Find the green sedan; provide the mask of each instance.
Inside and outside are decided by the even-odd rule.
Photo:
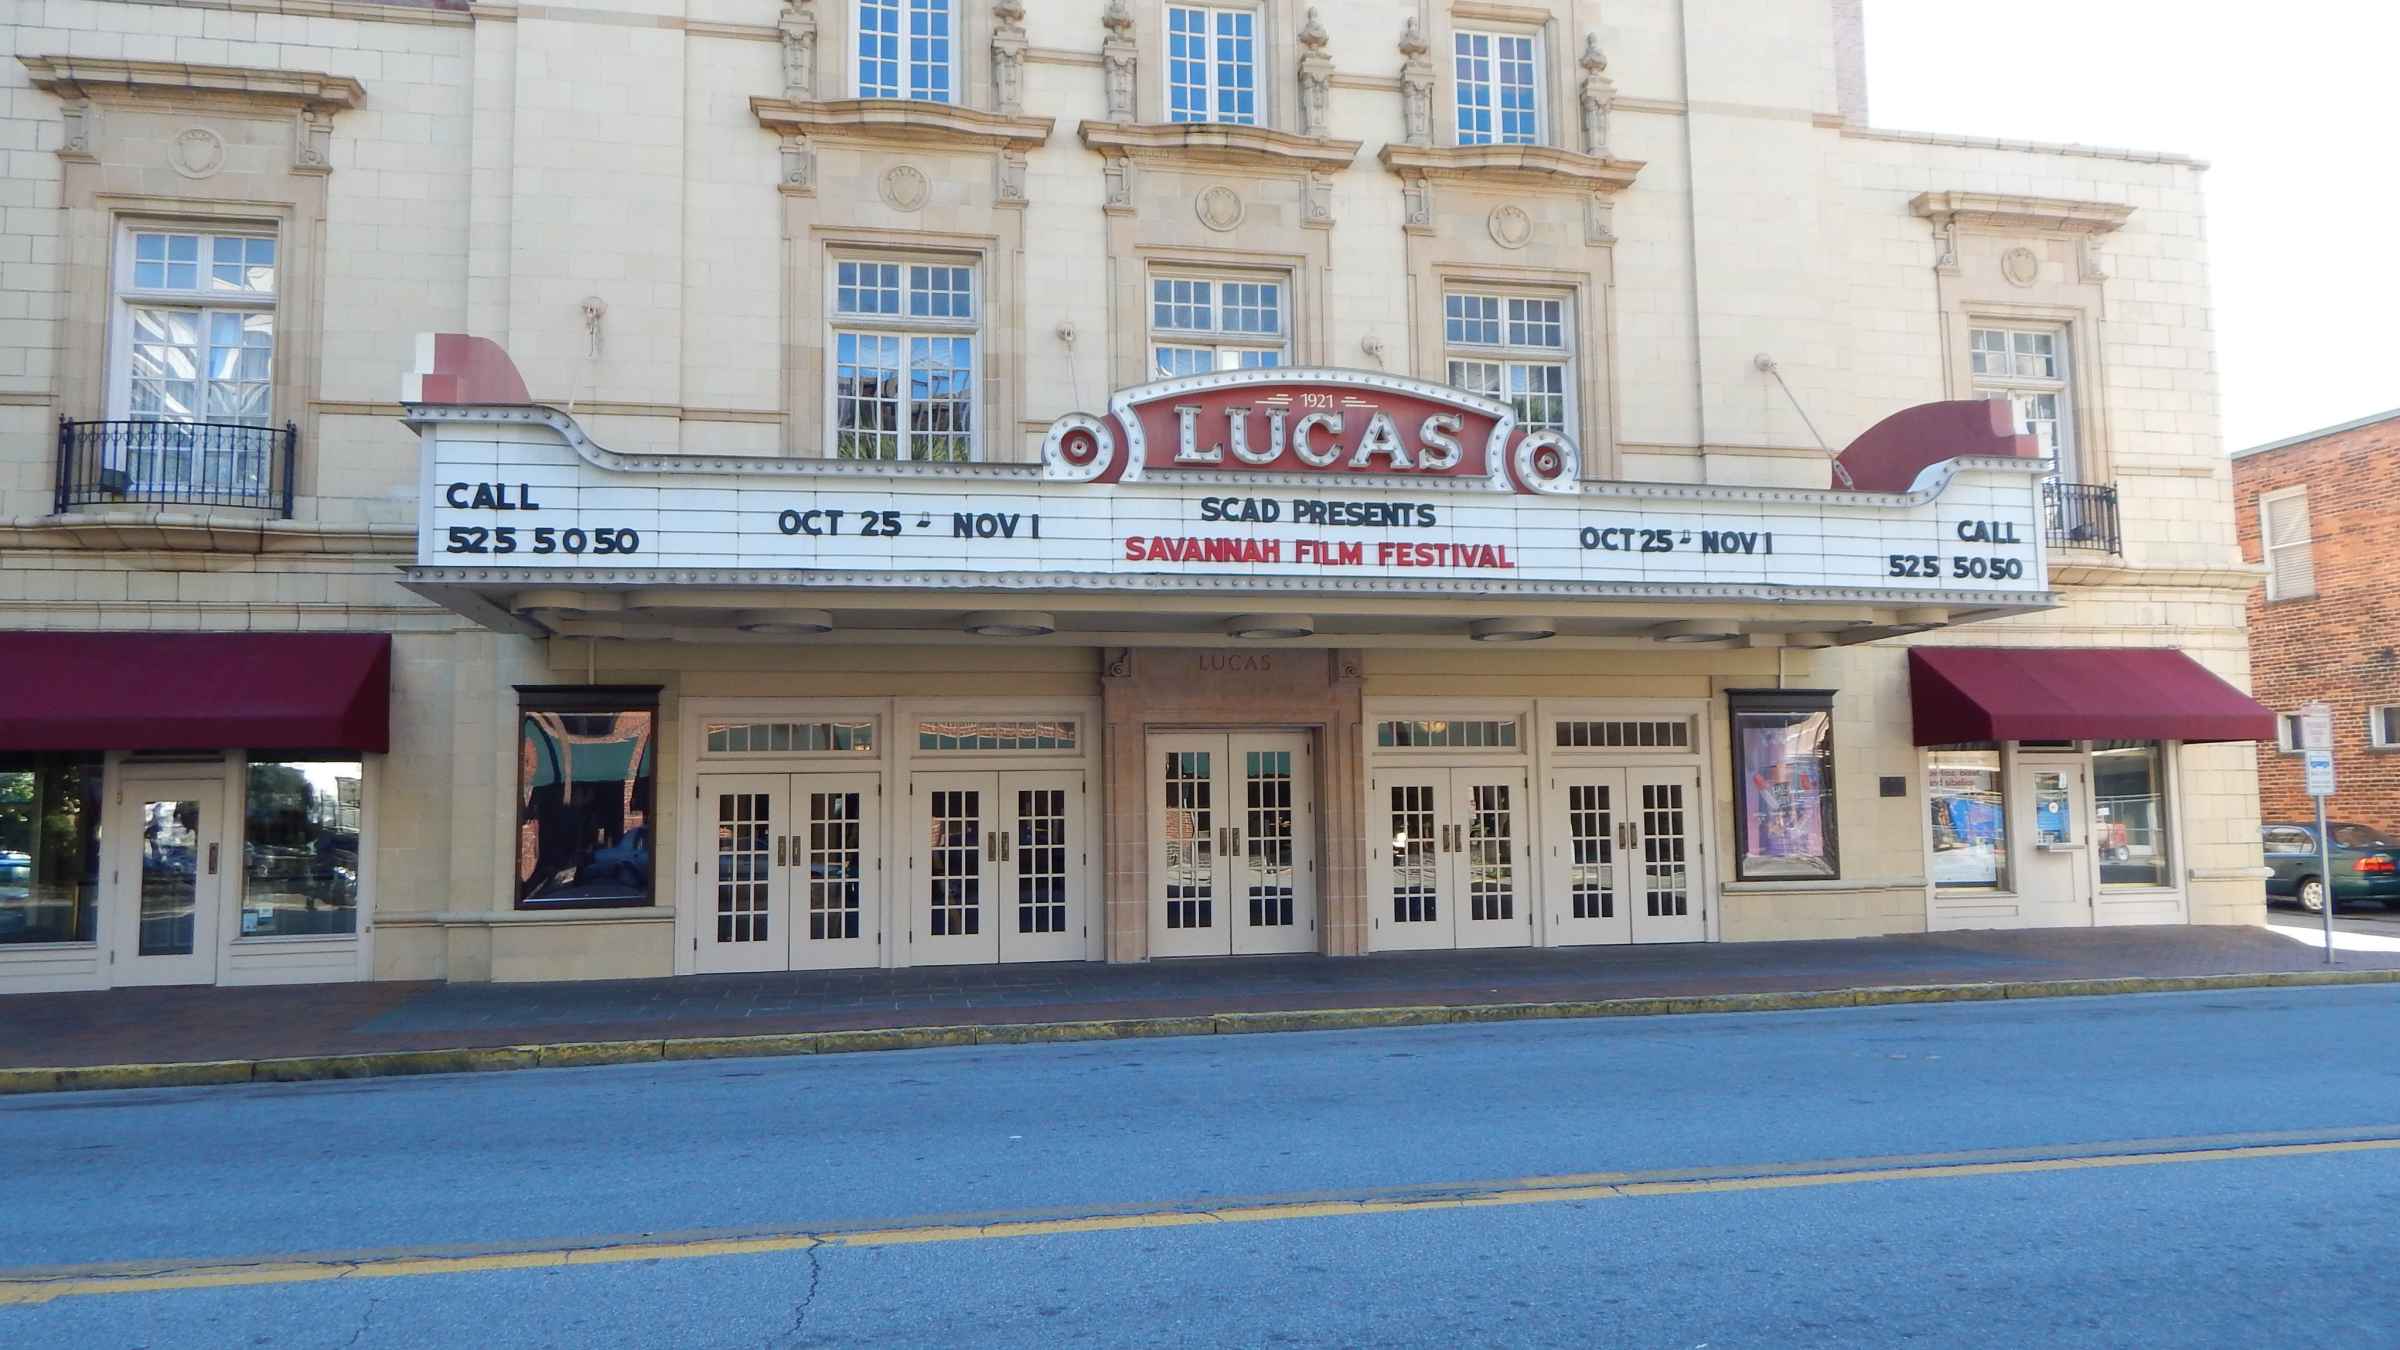
[[[2353,823],[2332,823],[2328,827],[2332,842],[2331,865],[2336,905],[2372,899],[2388,908],[2400,903],[2400,841],[2393,832]],[[2311,913],[2322,911],[2326,898],[2325,878],[2315,826],[2307,824],[2267,824],[2261,829],[2264,859],[2273,873],[2266,886],[2270,902],[2295,902]]]

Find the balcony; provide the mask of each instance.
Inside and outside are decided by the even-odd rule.
[[[145,506],[248,508],[287,518],[292,515],[298,429],[288,422],[279,428],[246,424],[118,420],[78,421],[62,419],[59,426],[59,464],[55,510],[60,514],[96,507]]]
[[[2043,484],[2047,545],[2053,549],[2073,549],[2122,554],[2118,491],[2115,485],[2077,484],[2047,479]]]

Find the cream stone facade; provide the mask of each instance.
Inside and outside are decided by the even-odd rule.
[[[2229,684],[2248,685],[2246,590],[2219,430],[2199,163],[2170,154],[1930,136],[1867,123],[1859,6],[1844,0],[22,0],[0,62],[0,628],[12,633],[390,634],[389,748],[335,755],[356,821],[308,807],[320,856],[339,835],[352,931],[283,932],[245,889],[265,868],[256,771],[345,747],[86,745],[111,813],[127,784],[218,782],[223,834],[191,837],[246,861],[187,907],[167,978],[537,980],[695,973],[757,912],[798,934],[839,881],[840,955],[873,966],[992,959],[1162,960],[1169,951],[1309,950],[1333,957],[1405,946],[1395,894],[1439,900],[1445,946],[1501,891],[1512,943],[1821,938],[2040,923],[2253,923],[2263,918],[2255,766],[2246,743],[1919,745],[1911,732],[1913,647],[2177,648]],[[865,494],[1026,485],[1053,466],[1060,419],[1168,375],[1264,367],[1360,372],[1494,395],[1529,429],[1555,432],[1589,496],[1755,502],[1762,512],[1839,513],[1833,454],[1914,404],[2006,397],[2063,486],[1981,468],[1994,494],[2019,493],[2036,574],[2023,595],[1594,587],[1313,590],[1236,572],[1157,589],[955,579],[886,588],[662,563],[530,579],[493,558],[441,554],[439,446],[463,439],[480,402],[402,379],[439,374],[419,334],[467,334],[497,345],[545,413],[487,434],[594,502],[640,474],[713,473],[693,491],[800,482],[795,463],[913,457],[883,481],[826,481]],[[1736,690],[1829,695],[1830,781],[1804,826],[1838,838],[1826,876],[1745,866],[1755,798],[1736,753]],[[608,907],[544,898],[543,791],[521,726],[602,715],[571,691],[646,689],[599,850],[572,863]],[[88,919],[0,931],[0,990],[110,986],[148,959],[126,939],[156,842],[29,888],[96,887]],[[117,459],[173,376],[242,407],[233,469]],[[1266,855],[1199,824],[1174,755],[1285,837]],[[1397,847],[1395,791],[1473,844]],[[1039,610],[1048,632],[963,633],[974,612]],[[1305,611],[1305,632],[1234,638],[1238,620]],[[947,42],[880,47],[881,24],[934,24]],[[1556,636],[1508,646],[1472,624],[1524,620]],[[781,727],[799,739],[744,756],[736,729]],[[1668,870],[1673,913],[1625,915]],[[767,965],[809,964],[800,936],[775,935]],[[965,886],[995,926],[951,930]],[[2108,754],[2151,756],[2139,794]],[[1320,495],[1405,497],[1389,480]]]

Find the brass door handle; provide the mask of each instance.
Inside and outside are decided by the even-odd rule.
[[[219,844],[211,842],[207,849],[207,874],[212,876],[217,874],[219,863]]]
[[[1242,827],[1229,827],[1230,846],[1227,851],[1228,856],[1239,858],[1242,848]]]
[[[787,846],[790,836],[777,836],[775,847],[775,866],[779,868],[786,866]]]
[[[998,831],[999,855],[999,861],[1009,861],[1013,855],[1013,837],[1009,831]]]

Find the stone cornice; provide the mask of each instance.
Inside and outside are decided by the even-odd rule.
[[[274,554],[408,555],[414,551],[416,534],[413,524],[336,525],[276,519],[235,512],[186,512],[125,510],[0,519],[0,545],[32,549],[81,549],[105,551]]]
[[[2171,588],[2246,592],[2256,587],[2266,575],[2265,565],[2248,563],[2211,565],[2146,565],[2130,563],[2116,556],[2080,557],[2073,550],[2053,549],[2050,556],[2050,576],[2054,585],[2130,588]]]
[[[318,72],[60,55],[17,57],[36,87],[68,100],[142,99],[199,96],[286,107],[338,110],[356,107],[365,100],[365,90],[357,79]]]
[[[1101,154],[1143,160],[1195,162],[1328,173],[1352,165],[1364,142],[1305,136],[1263,127],[1220,123],[1127,123],[1087,120],[1079,124],[1078,135],[1085,147]]]
[[[1645,163],[1587,155],[1555,147],[1523,145],[1423,146],[1392,142],[1377,157],[1387,170],[1405,177],[1485,185],[1612,194],[1631,186]]]
[[[2135,208],[2124,204],[2018,195],[1966,192],[1926,192],[1911,199],[1910,211],[1937,224],[2010,231],[2040,231],[2080,235],[2097,235],[2115,231],[2125,223]]]
[[[760,125],[776,132],[832,142],[857,142],[955,149],[981,149],[1026,152],[1046,144],[1055,124],[1053,118],[1007,115],[953,105],[897,99],[794,100],[754,96],[749,104]]]

